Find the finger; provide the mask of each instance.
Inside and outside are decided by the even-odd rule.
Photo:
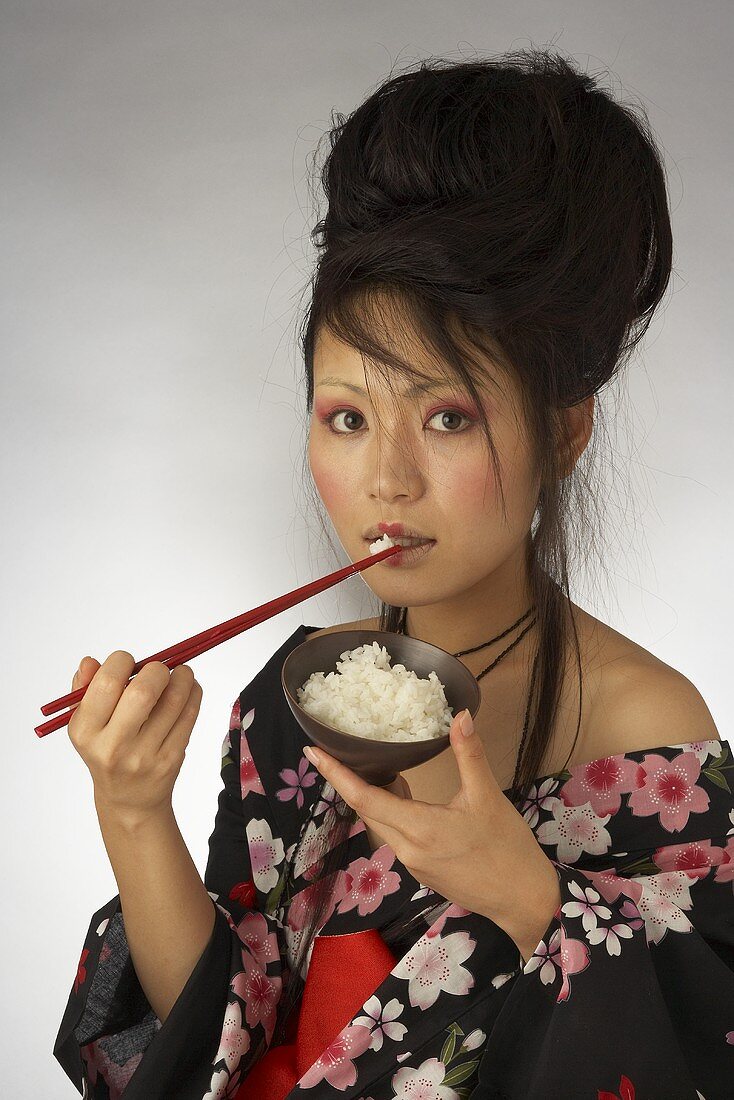
[[[368,816],[363,816],[357,811],[358,820],[362,820],[369,830],[380,837],[380,845],[387,843],[395,854],[400,858],[400,853],[406,852],[406,838],[404,834],[383,823],[379,823],[374,819]],[[403,775],[399,773],[394,781],[381,789],[393,794],[400,799],[412,798],[409,786]]]
[[[91,730],[98,731],[107,725],[128,683],[135,661],[131,654],[125,651],[114,651],[98,668],[88,683],[84,697],[74,711],[73,720],[78,731]],[[89,665],[89,661],[82,661],[85,676]]]
[[[148,662],[124,688],[114,712],[107,725],[107,732],[117,741],[135,739],[169,684],[172,672],[163,662]],[[102,674],[101,669],[98,676]]]
[[[77,670],[72,679],[72,692],[86,688],[100,666],[99,662],[95,658],[83,657]],[[73,741],[76,736],[77,728],[79,721],[77,714],[81,701],[71,706],[71,716],[68,723],[68,731]]]
[[[83,657],[77,670],[72,679],[72,692],[87,688],[91,680],[100,666],[99,662],[93,658]],[[72,705],[72,718],[69,724],[71,730],[71,722],[74,718],[80,704],[80,702]]]
[[[425,809],[431,808],[427,804],[413,799],[409,801],[380,787],[370,784],[322,749],[318,749],[317,767],[350,807],[354,809],[363,820],[369,819],[382,826],[390,827],[400,834],[408,835],[418,828]]]
[[[202,687],[195,679],[188,697],[177,719],[164,739],[159,751],[163,753],[170,753],[178,761],[183,762],[192,731],[199,715],[203,694]]]
[[[450,728],[450,740],[457,762],[461,783],[460,795],[464,797],[470,805],[481,806],[486,804],[488,798],[492,799],[502,793],[487,758],[481,738],[474,731],[471,716],[467,710],[455,715]],[[460,720],[463,714],[468,715],[473,729],[469,736],[465,736],[461,728]]]
[[[399,773],[393,782],[384,786],[383,789],[402,797],[404,796],[405,786],[405,781],[401,774]]]
[[[378,847],[384,844],[388,844],[399,860],[403,861],[411,850],[403,833],[398,832],[389,826],[383,824],[379,824],[369,818],[362,818],[358,816],[358,820],[362,820],[367,828],[369,828],[378,838]]]
[[[84,656],[81,661],[78,669],[75,673],[72,682],[72,686],[74,690],[87,686],[100,667],[100,663],[94,657]]]
[[[174,725],[187,705],[195,682],[193,670],[187,665],[180,665],[173,669],[163,692],[155,703],[147,718],[140,727],[140,736],[156,751],[171,732]]]

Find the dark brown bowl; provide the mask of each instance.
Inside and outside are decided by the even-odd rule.
[[[466,707],[475,718],[481,702],[480,686],[472,673],[453,655],[431,644],[393,632],[361,630],[345,630],[308,638],[289,653],[282,667],[281,680],[286,699],[294,716],[309,739],[372,784],[385,787],[393,782],[399,772],[408,770],[436,756],[450,745],[449,733],[440,737],[406,742],[383,741],[342,732],[308,714],[298,703],[297,692],[314,672],[333,673],[342,653],[376,641],[387,649],[392,665],[401,664],[421,678],[427,678],[433,670],[443,685],[447,702],[454,716]]]

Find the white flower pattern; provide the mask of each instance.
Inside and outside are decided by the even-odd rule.
[[[605,854],[611,846],[611,836],[605,827],[610,819],[610,815],[599,817],[588,802],[581,806],[566,806],[560,799],[552,798],[550,808],[554,819],[542,823],[535,833],[541,844],[557,846],[558,858],[562,863],[576,863],[582,854],[596,855]]]
[[[433,1005],[441,992],[463,997],[474,985],[474,976],[461,964],[473,955],[476,943],[467,932],[459,931],[446,936],[422,937],[396,966],[392,974],[408,981],[408,995],[411,1006],[425,1010]]]
[[[364,1005],[365,1014],[357,1017],[354,1022],[371,1029],[372,1037],[370,1046],[372,1050],[378,1051],[382,1048],[384,1036],[395,1041],[401,1041],[408,1030],[406,1025],[395,1021],[404,1012],[404,1005],[396,998],[391,998],[383,1007],[377,997],[373,995]]]

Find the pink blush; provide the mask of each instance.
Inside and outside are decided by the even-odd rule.
[[[312,474],[320,496],[328,511],[337,510],[349,501],[351,495],[346,487],[344,477],[340,473],[338,465],[328,460],[319,461],[316,455],[312,453],[311,462]]]

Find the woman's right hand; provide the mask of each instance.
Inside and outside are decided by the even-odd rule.
[[[93,780],[96,806],[124,815],[145,816],[171,806],[173,788],[183,763],[187,745],[201,706],[202,689],[189,666],[182,664],[171,670],[161,662],[149,662],[128,682],[136,661],[127,651],[114,651],[101,666],[94,658],[85,657],[73,679],[73,690],[89,685],[81,702],[76,706],[68,724],[70,740],[90,771]]]

